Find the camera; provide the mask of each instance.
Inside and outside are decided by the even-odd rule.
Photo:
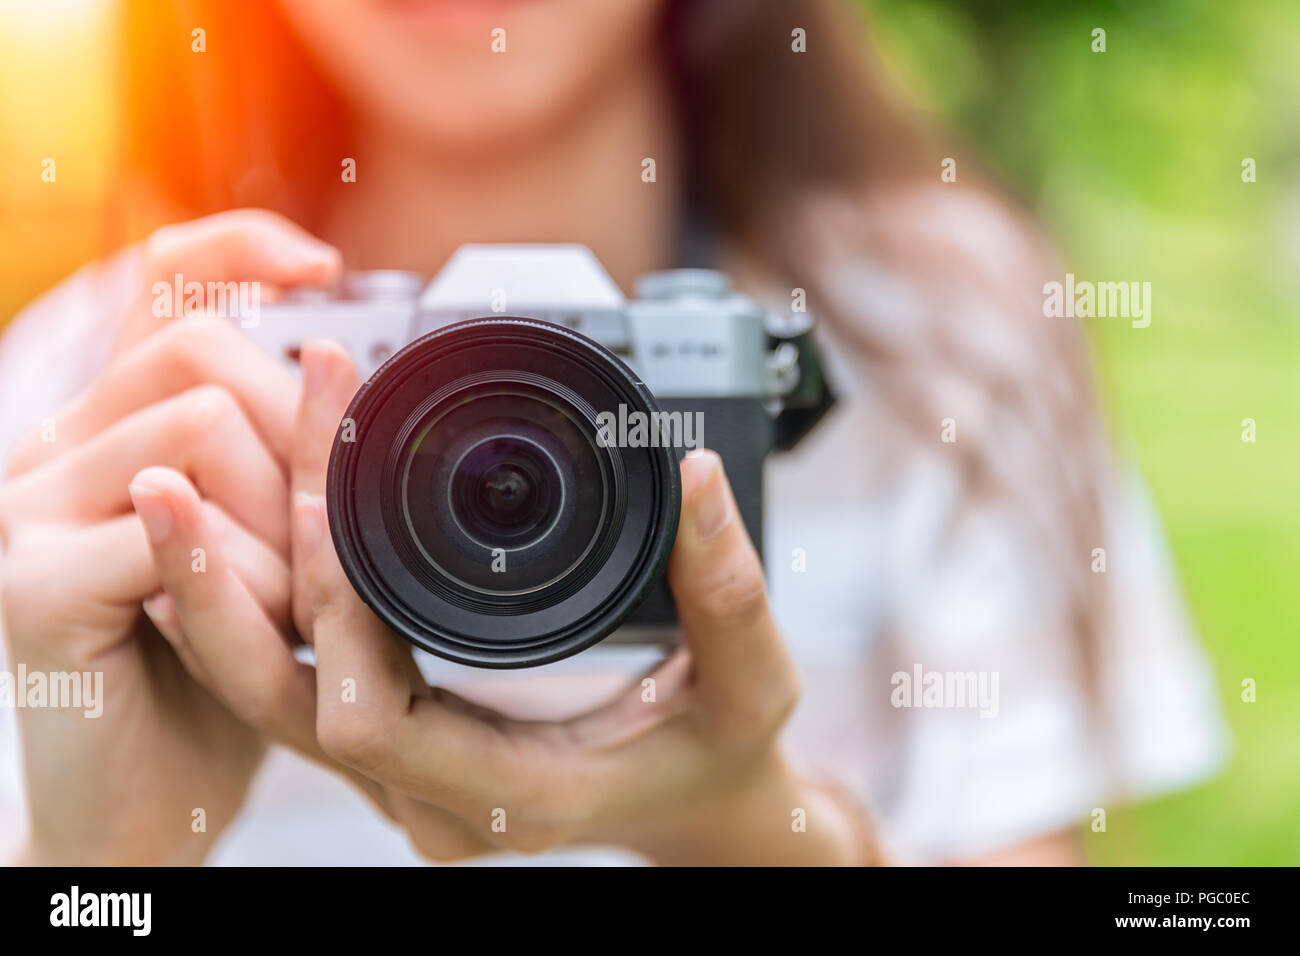
[[[680,504],[679,458],[705,443],[723,458],[746,529],[761,547],[763,461],[770,451],[792,447],[833,403],[813,347],[807,313],[771,314],[731,288],[725,274],[707,269],[679,269],[644,275],[629,302],[586,246],[564,245],[462,245],[430,283],[409,272],[379,271],[346,274],[335,289],[296,289],[243,325],[263,347],[292,364],[304,337],[330,337],[348,349],[366,379],[341,421],[330,459],[326,497],[330,529],[342,566],[358,594],[393,630],[417,647],[461,664],[497,668],[529,667],[559,660],[600,642],[673,642],[676,616],[663,574],[676,534]]]

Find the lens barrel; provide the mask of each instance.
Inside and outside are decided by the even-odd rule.
[[[331,532],[342,566],[359,595],[393,630],[418,647],[458,663],[501,668],[533,666],[565,658],[602,640],[633,612],[661,577],[674,541],[680,507],[679,450],[654,442],[632,447],[601,439],[597,415],[638,413],[655,422],[659,409],[651,393],[619,358],[596,342],[561,326],[530,319],[501,317],[468,320],[429,333],[394,354],[357,392],[340,426],[329,464],[327,502]]]

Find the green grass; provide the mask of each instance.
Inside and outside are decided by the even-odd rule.
[[[1223,774],[1206,786],[1142,806],[1126,817],[1141,836],[1137,859],[1125,840],[1093,840],[1097,862],[1154,862],[1176,864],[1296,864],[1300,859],[1300,617],[1294,598],[1300,559],[1300,509],[1296,497],[1300,412],[1295,376],[1300,366],[1300,332],[1282,324],[1219,322],[1199,328],[1176,328],[1150,342],[1107,342],[1102,354],[1116,412],[1134,438],[1138,456],[1164,518],[1194,617],[1216,666],[1224,711],[1234,736],[1234,756]],[[1241,441],[1241,418],[1257,419],[1256,443]],[[1255,679],[1257,701],[1241,701],[1242,679]],[[1099,339],[1119,338],[1123,333],[1108,333]]]

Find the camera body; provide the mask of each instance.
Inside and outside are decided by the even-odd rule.
[[[428,522],[428,548],[416,547],[439,570],[466,557],[429,555],[449,527],[455,536],[482,517],[483,535],[470,526],[466,538],[482,542],[513,530],[493,508],[525,487],[539,528],[561,509],[580,525],[599,497],[592,488],[578,488],[568,451],[551,443],[547,426],[533,422],[522,430],[500,422],[511,406],[497,393],[478,403],[484,410],[496,402],[495,428],[528,454],[504,486],[501,471],[475,471],[464,494],[453,490],[452,466],[420,465],[435,453],[396,462],[398,444],[480,428],[465,416],[463,394],[506,380],[511,402],[563,404],[576,424],[562,427],[592,440],[592,413],[599,424],[592,450],[603,461],[610,441],[657,446],[648,452],[603,464],[607,509],[637,509],[648,497],[661,502],[647,527],[656,538],[655,555],[637,565],[640,584],[618,612],[559,642],[540,640],[541,631],[560,627],[553,607],[510,652],[497,653],[491,627],[505,635],[541,606],[522,595],[574,589],[553,576],[512,589],[508,607],[493,593],[497,581],[470,568],[448,576],[468,583],[453,596],[426,579],[442,617],[459,615],[466,601],[485,616],[481,630],[463,645],[430,636],[380,592],[398,567],[425,560],[417,556],[378,562],[368,575],[343,564],[364,599],[412,642],[449,659],[487,667],[528,666],[558,659],[602,639],[639,643],[676,641],[675,612],[661,571],[676,527],[678,458],[692,447],[710,447],[722,456],[744,525],[762,553],[763,461],[772,450],[791,447],[833,403],[813,348],[806,314],[772,315],[730,288],[726,276],[713,270],[685,269],[648,274],[637,281],[638,298],[628,301],[586,246],[564,245],[463,245],[429,284],[409,272],[349,273],[336,289],[295,289],[281,302],[264,305],[245,331],[267,350],[293,364],[304,337],[330,338],[347,348],[367,382],[354,403],[362,433],[378,429],[379,418],[362,419],[374,403],[403,401],[386,444],[358,453],[336,441],[330,496],[386,499],[411,497],[411,482],[449,501],[449,519],[397,518],[401,505],[360,518],[331,507],[331,531],[346,552],[384,523],[392,536],[419,538],[417,524]],[[430,432],[426,393],[461,411]],[[389,458],[388,475],[363,491],[368,462]],[[531,487],[552,481],[537,471],[555,472],[551,511]],[[553,343],[562,348],[556,358],[516,359]],[[480,443],[453,464],[462,471],[489,446]],[[626,402],[595,380],[618,381]],[[638,486],[637,475],[648,469],[661,476]],[[585,448],[580,453],[595,476],[596,462]],[[592,384],[579,387],[588,367],[594,369]],[[483,561],[499,550],[484,546]],[[544,379],[547,395],[533,394]],[[412,372],[424,360],[426,373]]]

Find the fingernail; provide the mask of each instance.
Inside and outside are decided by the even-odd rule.
[[[328,379],[328,370],[326,357],[324,351],[317,346],[315,342],[309,340],[303,343],[300,354],[300,361],[304,394],[308,396],[318,395],[323,389]]]
[[[177,614],[174,602],[170,595],[165,592],[160,592],[143,601],[143,609],[150,619],[157,624],[164,625],[169,624],[177,620]]]
[[[298,557],[305,559],[311,556],[319,546],[324,534],[326,524],[323,508],[323,498],[303,492],[297,492],[294,502],[298,543]]]
[[[337,249],[329,244],[311,237],[304,237],[299,241],[285,244],[281,247],[297,264],[312,265],[332,265],[341,259]]]
[[[172,529],[173,517],[169,504],[161,493],[141,485],[131,484],[128,489],[134,508],[142,523],[151,542],[157,544],[164,540]]]
[[[172,598],[165,592],[160,592],[143,601],[142,607],[145,613],[158,631],[167,641],[173,644],[180,643],[181,635],[179,616]]]
[[[703,479],[696,502],[694,523],[697,537],[701,540],[708,540],[723,530],[730,520],[732,511],[722,467],[719,461],[713,467],[707,476]]]

